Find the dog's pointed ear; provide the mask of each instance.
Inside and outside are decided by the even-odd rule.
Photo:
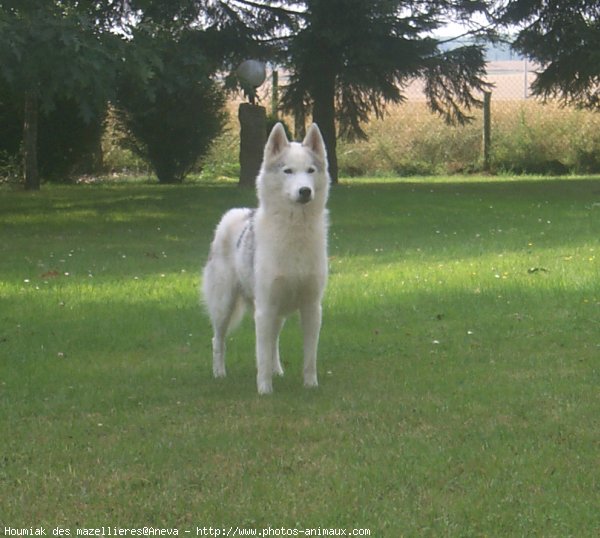
[[[289,146],[289,141],[282,123],[278,122],[273,128],[269,136],[265,147],[264,158],[266,160],[271,160],[279,155],[283,150]]]
[[[326,159],[326,151],[325,144],[320,131],[316,123],[313,123],[309,128],[303,141],[301,144],[311,150],[319,159],[325,161]]]

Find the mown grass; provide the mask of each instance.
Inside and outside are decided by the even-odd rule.
[[[286,376],[276,382],[273,397],[256,396],[252,325],[249,319],[229,341],[229,378],[217,381],[211,378],[209,325],[196,300],[200,269],[218,216],[229,207],[254,203],[254,194],[229,185],[48,187],[34,195],[0,190],[0,523],[6,526],[172,526],[193,530],[198,526],[369,528],[373,536],[596,536],[600,531],[600,400],[597,395],[600,379],[600,178],[506,181],[483,178],[345,183],[331,194],[330,281],[325,301],[319,368],[321,387],[313,392],[302,388],[297,321],[289,321],[281,343]]]

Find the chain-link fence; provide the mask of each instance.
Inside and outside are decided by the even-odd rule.
[[[531,86],[540,67],[524,59],[505,53],[496,56],[488,55],[486,80],[492,84],[488,109],[473,108],[468,112],[473,119],[465,125],[448,125],[440,115],[431,113],[423,89],[423,81],[415,80],[402,89],[407,101],[401,104],[389,106],[383,119],[372,118],[364,127],[369,139],[354,141],[339,139],[337,149],[340,174],[347,177],[358,175],[420,175],[473,172],[479,171],[553,174],[576,173],[588,174],[600,172],[600,114],[571,107],[564,107],[557,101],[544,102],[532,95]],[[269,70],[267,81],[260,89],[260,102],[271,114],[276,108],[273,95],[272,75]],[[292,132],[297,129],[296,118],[278,113],[279,118],[286,122]],[[280,90],[288,83],[284,69],[279,69]],[[296,138],[302,138],[297,130]]]
[[[516,59],[512,60],[497,60],[489,61],[487,65],[487,73],[486,80],[494,85],[491,90],[494,101],[506,101],[525,100],[531,97],[531,84],[535,78],[535,71],[537,67],[529,62],[525,59]],[[423,89],[423,82],[420,80],[415,80],[408,85],[404,92],[407,99],[413,101],[425,101],[426,99]]]
[[[531,85],[535,78],[535,72],[539,67],[524,58],[507,54],[502,48],[498,54],[493,54],[493,48],[492,53],[488,54],[487,71],[486,80],[494,85],[491,89],[494,101],[517,101],[531,98]],[[426,101],[423,80],[415,79],[404,88],[403,93],[408,101]],[[267,82],[259,89],[259,101],[270,110],[272,105],[273,88],[272,83],[272,69],[268,68]],[[285,87],[288,81],[288,75],[284,68],[277,69],[279,86]]]

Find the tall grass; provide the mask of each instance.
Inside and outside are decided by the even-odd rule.
[[[215,381],[210,374],[210,327],[197,301],[200,266],[205,259],[213,227],[226,208],[254,203],[254,193],[223,184],[168,187],[145,185],[50,187],[32,196],[0,189],[0,520],[5,527],[167,526],[195,532],[195,527],[369,528],[372,536],[596,536],[600,532],[598,444],[600,433],[599,367],[600,272],[598,262],[600,179],[496,182],[489,178],[419,180],[415,182],[356,181],[333,189],[331,197],[330,281],[325,300],[319,367],[321,388],[309,392],[302,387],[300,337],[295,318],[286,325],[281,342],[286,377],[277,380],[273,397],[256,396],[252,324],[248,319],[229,340],[228,379]]]
[[[338,141],[338,160],[342,177],[440,175],[463,173],[475,173],[482,170],[482,110],[473,110],[474,121],[464,126],[449,126],[439,117],[431,113],[423,101],[409,101],[400,106],[391,107],[387,116],[380,120],[374,119],[365,127],[369,140],[354,142]],[[542,104],[536,101],[496,101],[492,100],[492,134],[491,165],[493,174],[587,174],[600,172],[600,114],[589,111],[561,107],[555,103]],[[234,102],[229,109],[230,119],[224,131],[213,143],[208,153],[199,163],[191,177],[195,179],[210,180],[239,177],[239,128]],[[123,137],[114,118],[109,116],[103,144],[105,169],[110,173],[147,175],[150,168],[120,143]]]
[[[474,110],[475,121],[465,126],[449,126],[440,118],[430,113],[423,102],[409,102],[391,110],[389,115],[382,120],[371,122],[367,129],[369,141],[356,143],[341,143],[339,149],[340,168],[345,175],[388,175],[447,174],[479,171],[482,165],[482,111]],[[588,173],[600,171],[600,115],[594,112],[562,107],[552,103],[544,104],[533,101],[492,101],[492,135],[491,162],[492,170],[497,173]]]
[[[431,113],[424,102],[410,101],[400,106],[390,108],[388,116],[381,120],[374,119],[365,127],[369,140],[350,143],[338,141],[338,157],[341,177],[380,176],[406,176],[440,174],[473,173],[482,170],[482,111],[473,109],[474,122],[464,126],[449,126],[439,117]],[[492,137],[491,160],[492,172],[500,174],[583,174],[600,172],[600,115],[594,112],[562,107],[552,103],[544,104],[534,101],[496,101],[492,100]],[[239,144],[237,119],[233,113],[227,131],[215,141],[211,151],[201,164],[204,178],[237,177],[240,171],[237,159]]]

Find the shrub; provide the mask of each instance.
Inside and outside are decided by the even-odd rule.
[[[119,89],[118,108],[120,117],[129,134],[125,143],[126,147],[149,162],[161,183],[177,183],[182,181],[199,159],[207,150],[211,142],[222,129],[225,119],[224,106],[225,100],[224,93],[210,77],[210,68],[201,53],[191,40],[184,36],[178,40],[156,37],[154,46],[157,59],[154,72],[149,79],[129,75],[123,79]]]
[[[86,120],[82,119],[78,106],[72,99],[59,99],[50,110],[41,109],[39,113],[38,140],[38,159],[40,174],[46,180],[61,182],[66,182],[81,174],[95,173],[100,171],[102,158],[101,143],[104,109],[90,110]],[[9,94],[5,88],[0,88],[0,151],[3,156],[0,165],[3,170],[0,174],[15,180],[15,174],[23,171],[16,164],[21,157],[20,152],[23,134],[23,114],[20,97]]]
[[[206,154],[200,162],[201,169],[203,177],[213,180],[223,178],[239,178],[240,173],[239,154],[240,149],[239,130],[239,125],[235,126],[232,120],[218,137],[214,139],[207,150]]]
[[[125,175],[128,176],[147,176],[151,174],[150,166],[145,160],[126,147],[128,143],[127,139],[128,135],[126,128],[124,127],[114,106],[109,105],[105,121],[102,142],[103,168],[105,172],[111,176]]]
[[[51,111],[40,114],[38,137],[38,153],[40,176],[47,180],[57,182],[68,182],[81,175],[101,172],[102,162],[102,155],[101,142],[105,110],[90,111],[90,116],[88,120],[82,119],[77,104],[69,100],[59,100]]]
[[[17,153],[11,154],[0,149],[0,184],[17,184],[22,176],[21,158]]]

